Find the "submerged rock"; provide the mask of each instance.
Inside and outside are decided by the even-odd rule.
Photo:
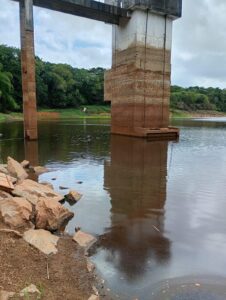
[[[15,198],[8,198],[1,200],[0,201],[0,215],[4,223],[12,228],[30,228],[34,227],[34,226],[31,221],[32,213],[32,206],[26,199],[17,197],[13,197]]]
[[[57,249],[56,247],[59,239],[60,238],[56,236],[45,230],[41,229],[37,230],[31,230],[33,229],[26,231],[23,236],[24,240],[30,244],[31,245],[38,249],[42,252],[47,255],[52,254],[56,254],[58,250]]]
[[[29,179],[27,179],[22,182],[16,185],[15,188],[12,193],[17,196],[24,197],[30,202],[35,205],[36,205],[40,197],[48,198],[52,198],[52,200],[59,201],[63,200],[64,198],[63,196],[55,192],[49,187]]]
[[[28,177],[28,175],[24,169],[19,162],[10,157],[8,157],[7,160],[7,169],[11,175],[17,178],[22,181]]]
[[[71,205],[75,204],[77,202],[81,199],[82,196],[83,195],[78,192],[74,190],[70,190],[68,194],[66,195],[65,196],[65,200]]]
[[[59,189],[64,190],[65,189],[69,189],[69,187],[61,186],[59,186]]]
[[[74,213],[70,212],[69,210],[56,201],[51,198],[39,198],[41,199],[37,202],[36,209],[36,228],[41,229],[45,229],[51,231],[64,230],[69,221],[73,218],[74,214]]]
[[[80,230],[76,232],[73,238],[74,241],[78,243],[81,247],[85,248],[85,250],[87,250],[98,240],[93,236]]]

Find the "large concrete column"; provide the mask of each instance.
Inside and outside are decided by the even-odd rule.
[[[121,22],[119,26],[113,25],[113,46],[112,69],[105,74],[105,101],[111,101],[112,121],[112,133],[144,137],[176,137],[178,134],[178,130],[174,128],[169,128],[169,109],[170,87],[171,63],[172,18],[152,12],[148,8],[140,7],[136,7],[132,10],[130,20],[125,22]]]
[[[20,19],[21,41],[21,56],[22,78],[23,104],[24,122],[24,135],[26,139],[31,140],[35,140],[38,138],[37,127],[37,119],[36,96],[35,68],[34,40],[34,35],[33,12],[33,0],[20,0]]]

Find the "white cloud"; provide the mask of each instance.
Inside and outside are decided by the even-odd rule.
[[[226,87],[226,25],[225,21],[226,7],[225,1],[221,0],[204,0],[200,1],[194,0],[183,0],[183,15],[182,19],[175,21],[174,26],[173,41],[172,70],[172,82],[179,85],[186,86],[194,85],[205,86],[215,86]]]
[[[224,0],[183,0],[183,17],[174,22],[172,64],[172,83],[184,86],[196,85],[205,86],[215,86],[226,87],[225,81],[226,77],[226,24],[225,20],[226,10],[226,4]],[[88,68],[96,66],[110,67],[111,63],[111,26],[100,22],[63,14],[43,9],[35,8],[34,12],[35,20],[35,38],[36,54],[45,60],[53,62],[61,62],[70,64],[77,67],[83,67]],[[19,13],[18,4],[10,0],[0,0],[1,4],[0,19],[0,43],[9,45],[19,47],[20,43],[19,34]]]
[[[35,50],[37,55],[47,61],[54,62],[68,63],[76,67],[81,67],[90,68],[94,66],[109,67],[111,66],[111,26],[97,21],[87,19],[38,8],[34,8],[35,35]],[[19,30],[19,4],[9,0],[1,0],[0,23],[0,43],[9,45],[11,46],[20,47]]]

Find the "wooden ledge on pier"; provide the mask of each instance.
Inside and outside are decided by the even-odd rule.
[[[151,129],[147,128],[136,127],[132,129],[128,129],[118,128],[118,130],[115,130],[111,132],[114,134],[118,134],[122,135],[131,136],[142,138],[146,138],[149,140],[174,140],[178,140],[179,136],[179,129],[175,127],[159,128],[155,128]]]

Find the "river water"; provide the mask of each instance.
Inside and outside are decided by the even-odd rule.
[[[180,140],[176,142],[151,142],[141,139],[110,135],[109,121],[88,120],[39,122],[39,143],[28,143],[24,148],[22,122],[0,123],[0,131],[3,135],[0,139],[0,159],[3,163],[8,155],[22,161],[25,156],[35,164],[45,165],[51,172],[41,175],[39,181],[50,181],[61,194],[60,185],[83,192],[83,197],[77,205],[64,204],[76,214],[67,229],[73,235],[76,226],[99,237],[99,246],[92,258],[96,264],[98,272],[103,276],[109,289],[121,299],[151,299],[157,286],[162,282],[161,291],[165,293],[170,281],[179,278],[200,278],[222,278],[226,277],[226,119],[219,118],[201,120],[177,120],[172,124],[180,127]],[[225,295],[221,298],[201,298],[204,299],[226,299]],[[157,299],[183,299],[162,297]]]

